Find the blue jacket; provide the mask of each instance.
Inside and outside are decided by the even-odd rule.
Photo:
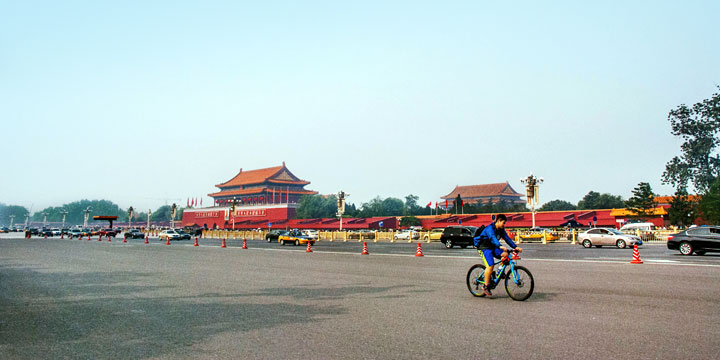
[[[499,241],[502,237],[508,245],[513,249],[517,247],[513,240],[508,236],[506,231],[503,229],[498,230],[495,225],[495,222],[494,222],[487,226],[486,226],[479,236],[474,238],[474,240],[481,240],[488,239],[488,241],[481,241],[479,248],[484,249],[495,249],[501,246]]]

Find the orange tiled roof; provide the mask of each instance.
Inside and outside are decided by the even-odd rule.
[[[462,198],[469,198],[493,196],[513,196],[520,197],[523,195],[518,193],[510,186],[508,182],[502,183],[488,184],[464,186],[458,186],[449,194],[440,198],[445,199],[455,199],[459,193]]]
[[[224,183],[215,186],[219,188],[237,186],[252,184],[256,184],[265,182],[266,180],[276,174],[284,168],[284,164],[283,166],[274,167],[262,169],[247,171],[243,172],[241,168],[240,172],[237,175],[228,181]]]
[[[207,195],[211,197],[230,196],[234,196],[262,194],[271,194],[273,193],[272,189],[264,188],[250,188],[252,189],[247,189],[227,191],[222,191],[213,193]],[[313,195],[318,193],[317,191],[307,190],[293,190],[289,191],[290,194]],[[286,194],[287,191],[276,190],[275,193],[278,194]]]
[[[668,204],[668,205],[672,203],[673,196],[655,196],[654,199],[656,203],[661,205],[664,204]],[[688,200],[692,202],[699,202],[701,198],[700,196],[696,195],[688,195]]]

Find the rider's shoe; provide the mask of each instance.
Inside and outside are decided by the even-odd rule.
[[[482,289],[485,295],[489,297],[493,295],[492,294],[489,288],[485,285],[484,286],[483,284]]]

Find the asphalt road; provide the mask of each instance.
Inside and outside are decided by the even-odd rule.
[[[200,240],[201,247],[192,247],[192,241],[173,242],[169,247],[154,238],[148,246],[137,240],[96,241],[60,239],[12,239],[0,235],[0,359],[199,358],[203,359],[270,358],[361,358],[511,358],[516,359],[593,358],[718,358],[720,328],[719,297],[720,255],[683,257],[656,244],[641,247],[642,265],[631,265],[632,249],[590,249],[564,244],[527,244],[520,263],[531,270],[537,283],[534,295],[525,302],[514,302],[499,288],[492,299],[472,298],[465,285],[466,270],[479,259],[473,249],[444,249],[437,243],[423,245],[424,258],[415,257],[416,243],[368,243],[371,256],[360,256],[361,242],[319,242],[309,254],[302,248],[248,240],[249,249],[240,249],[241,240],[228,240],[228,248],[220,248],[218,240]]]

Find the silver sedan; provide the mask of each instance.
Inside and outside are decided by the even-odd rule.
[[[632,246],[636,244],[641,245],[642,243],[641,239],[637,236],[625,234],[615,229],[609,228],[592,228],[578,235],[578,243],[587,248],[594,246],[599,248],[605,245],[610,246],[615,246],[619,248],[624,248],[627,246]]]

